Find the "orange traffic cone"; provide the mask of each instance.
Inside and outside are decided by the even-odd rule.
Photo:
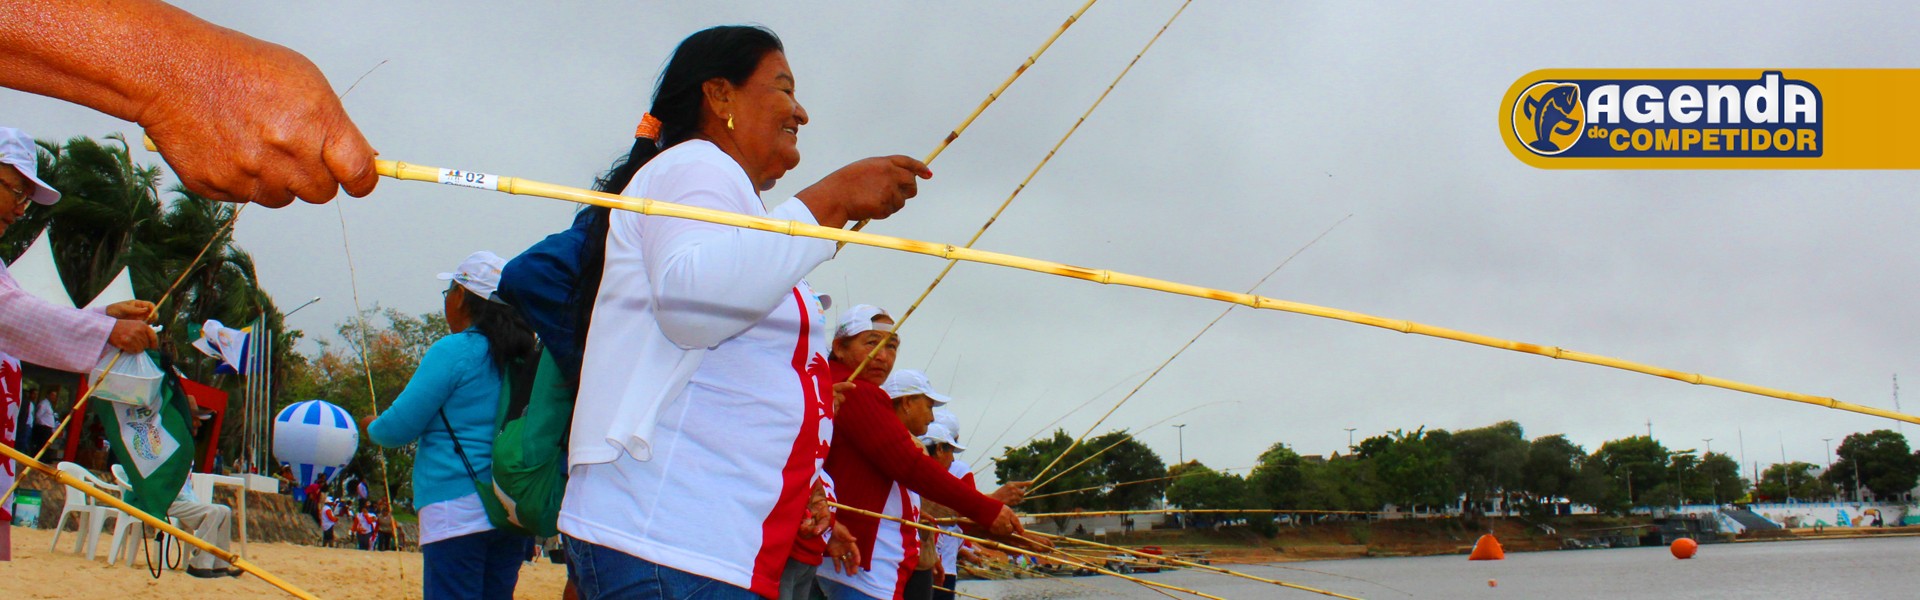
[[[1468,560],[1504,560],[1504,551],[1497,539],[1490,534],[1485,534],[1478,539],[1470,555]]]

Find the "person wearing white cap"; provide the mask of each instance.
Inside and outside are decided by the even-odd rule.
[[[159,0],[116,0],[112,2],[75,2],[59,0],[11,0],[0,3],[0,86],[74,102],[142,126],[190,191],[217,200],[284,206],[296,195],[309,202],[327,202],[342,186],[355,197],[368,195],[378,182],[373,149],[349,119],[330,84],[312,62],[296,52],[208,22]]]
[[[959,442],[961,429],[957,415],[947,408],[933,408],[933,424],[928,427],[928,433],[920,437],[921,442],[926,445],[929,455],[948,466],[949,473],[969,487],[976,487],[975,477],[969,464],[956,455],[968,449]],[[948,590],[957,589],[957,570],[963,546],[962,540],[955,536],[938,536],[935,547],[944,581],[936,580],[935,584]],[[1018,481],[1003,485],[989,496],[1010,506],[1018,505],[1023,499],[1026,488],[1031,485],[1032,481]],[[923,507],[923,512],[936,518],[956,517],[952,510],[934,503],[929,503]],[[936,600],[952,600],[954,593],[935,589],[931,595]],[[958,526],[948,525],[942,528],[960,533]]]
[[[511,599],[522,561],[532,539],[493,527],[476,488],[482,482],[491,482],[492,444],[504,368],[511,364],[536,357],[537,342],[531,329],[512,308],[494,298],[504,260],[488,251],[473,253],[452,273],[442,273],[439,279],[452,281],[445,293],[444,308],[450,334],[432,344],[404,389],[383,414],[363,419],[369,439],[384,447],[398,447],[417,442],[412,479],[419,519],[419,541],[424,561],[423,591],[425,599],[454,598]]]
[[[0,264],[0,356],[9,355],[20,360],[68,372],[86,372],[115,351],[140,352],[157,344],[157,337],[145,321],[154,308],[150,302],[136,300],[117,303],[95,310],[81,310],[48,302],[23,290],[4,267]],[[38,176],[36,144],[30,136],[16,129],[0,127],[0,235],[21,218],[31,204],[53,205],[62,195]]]
[[[858,367],[864,362],[866,366],[860,372],[860,378],[875,385],[881,385],[889,377],[901,342],[897,335],[892,334],[895,321],[884,309],[871,305],[861,304],[848,309],[842,316],[833,341],[833,359],[852,367]],[[884,340],[886,347],[876,352]]]
[[[956,583],[946,580],[946,575],[954,573],[957,565],[947,557],[945,550],[950,545],[956,558],[959,549],[958,540],[952,536],[923,533],[917,563],[911,576],[907,581],[902,596],[902,600],[930,600],[936,596],[935,585],[951,590]],[[934,422],[928,425],[925,433],[918,438],[929,456],[952,472],[954,467],[962,465],[955,458],[955,453],[965,451],[965,446],[959,443],[953,429],[940,422],[943,413],[958,425],[950,410],[934,409]],[[923,521],[933,524],[932,518],[953,517],[954,513],[935,503],[927,503],[922,506]],[[958,532],[958,527],[949,525],[941,528]],[[970,477],[962,480],[969,484],[973,483]]]
[[[879,389],[864,379],[854,382],[836,416],[835,441],[826,465],[841,504],[909,521],[918,520],[921,494],[998,535],[1016,535],[1022,531],[1016,515],[1002,503],[981,493],[948,474],[947,467],[927,455],[915,437],[926,434],[933,420],[932,409],[950,400],[934,388],[923,373],[913,370],[894,370]],[[830,600],[862,600],[894,597],[912,577],[919,560],[920,536],[917,529],[847,511],[834,516],[855,537],[861,570],[850,574],[831,569],[820,573],[820,586]],[[850,376],[852,367],[835,361],[836,381]]]

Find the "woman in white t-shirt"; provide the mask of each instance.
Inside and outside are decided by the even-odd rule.
[[[825,528],[824,504],[808,505],[832,431],[824,305],[802,278],[836,253],[832,242],[664,217],[615,212],[599,214],[589,233],[576,295],[593,299],[570,441],[570,475],[558,525],[567,538],[570,574],[582,598],[622,598],[644,593],[679,598],[775,597],[795,537]],[[769,211],[759,195],[798,163],[797,132],[809,119],[795,96],[795,80],[777,36],[760,27],[722,26],[692,34],[674,50],[628,156],[597,183],[601,191],[836,228],[854,220],[888,217],[916,193],[916,179],[932,176],[923,163],[903,156],[866,159],[844,167]]]

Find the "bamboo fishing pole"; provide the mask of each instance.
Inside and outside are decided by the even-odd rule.
[[[1057,456],[1033,478],[1038,479],[1042,477],[1084,439],[1094,431],[1169,366],[1173,362],[1237,307],[1229,305],[1218,314],[1165,360],[1153,369],[1152,373],[1133,388],[1079,437],[1074,439],[1067,449]],[[1348,214],[1287,257],[1278,265],[1249,288],[1246,293],[1251,294],[1257,290],[1301,253],[1315,244],[1352,216]]]
[[[921,162],[929,165],[979,117],[993,103],[1022,75],[1031,67],[1036,64],[1039,57],[1089,9],[1094,5],[1097,0],[1087,0],[1087,2],[1071,15],[1030,55],[966,117],[941,140]],[[871,219],[862,219],[851,228],[852,231],[860,231],[869,223]],[[843,248],[849,242],[841,241],[838,247]]]
[[[1027,491],[1037,489],[1092,461],[1107,452],[1134,438],[1139,434],[1152,429],[1171,420],[1203,408],[1221,404],[1238,404],[1239,400],[1222,400],[1193,407],[1163,418],[1151,424],[1137,432],[1125,432],[1120,439],[1057,473],[1052,477],[1031,486]],[[1068,451],[1073,450],[1070,445]],[[1064,451],[1061,456],[1065,455]]]
[[[397,179],[431,182],[567,201],[652,215],[687,219],[791,236],[838,241],[936,257],[988,264],[1110,285],[1143,289],[1248,306],[1253,308],[1306,315],[1563,360],[1585,363],[1849,412],[1920,424],[1920,417],[1854,403],[1771,388],[1556,347],[1533,344],[1352,311],[1211,288],[1107,270],[1074,266],[1061,263],[924,241],[852,231],[641,198],[633,198],[584,189],[479,172],[456,170],[378,159],[375,167],[382,176]]]
[[[1032,500],[1098,490],[1115,488],[1127,486],[1181,478],[1202,473],[1200,470],[1192,473],[1184,473],[1180,475],[1165,476],[1111,484],[1105,484],[1057,492],[1024,496],[1023,500]]]
[[[935,585],[932,589],[939,591],[950,593],[962,597],[980,600],[992,600],[985,597],[958,591],[959,590],[951,589],[945,587]]]
[[[1118,552],[1145,559],[1148,563],[1157,562],[1177,565],[1261,582],[1279,586],[1323,595],[1351,600],[1360,600],[1351,596],[1283,581],[1262,577],[1167,556],[1150,554],[1122,547],[1035,531],[1034,534],[1056,540],[1068,540],[1076,543]]]
[[[1037,430],[1036,433],[1022,440],[1019,444],[1023,445],[1034,440],[1058,423],[1124,384],[1128,380],[1145,374],[1148,371],[1143,369],[1115,382],[1110,386],[1094,396],[1089,398],[1073,408]],[[994,439],[993,443],[987,444],[984,448],[995,448],[1007,433],[1036,406],[1042,403],[1036,401],[1028,404],[1026,408]],[[989,464],[984,462],[974,467],[973,473],[980,474]]]
[[[157,322],[160,308],[180,286],[211,248],[233,227],[246,205],[241,205],[233,214],[214,234],[197,254],[185,266],[175,280],[154,303],[147,316],[147,323]],[[44,445],[36,451],[32,458],[37,461],[43,457],[78,414],[82,415],[99,388],[98,381],[93,381],[89,388],[57,424]],[[0,505],[5,505],[21,484],[21,479],[16,478],[4,493],[0,493]],[[128,353],[116,349],[115,353],[109,360],[103,372],[110,373]]]
[[[1227,564],[1245,564],[1283,570],[1314,574],[1374,585],[1408,596],[1413,596],[1413,594],[1399,588],[1376,581],[1332,572],[1277,564],[1228,562]],[[1136,564],[1165,564],[1163,555],[1151,555],[1089,540],[1067,537],[1063,535],[1053,535],[1056,539],[1072,544],[1080,544],[1094,547],[1119,550],[1141,557],[1148,557],[1144,560],[1135,559],[1129,562]],[[1198,568],[1205,570],[1215,570],[1210,563],[1201,563]],[[1231,573],[1238,576],[1248,575],[1243,572],[1236,571]]]
[[[1189,589],[1132,577],[1078,561],[1064,560],[1058,557],[1049,556],[1007,544],[941,529],[917,522],[857,508],[834,502],[827,503],[836,509],[899,523],[924,531],[953,537],[1003,551],[1017,553],[1041,559],[1051,560],[1123,579],[1144,585],[1172,590],[1217,600],[1226,599]]]
[[[965,244],[963,248],[971,248],[997,220],[1015,199],[1050,161],[1079,128],[1102,103],[1161,36],[1185,10],[1192,0],[1185,0],[1173,14],[1101,93],[1039,162],[1030,171]],[[853,371],[850,381],[864,371],[866,366],[897,333],[958,263],[958,260],[949,260],[934,279],[885,334],[880,343],[874,347]]]
[[[307,599],[315,599],[313,595],[248,562],[243,558],[206,541],[132,506],[121,499],[98,489],[82,480],[32,458],[11,447],[0,443],[0,453],[30,468],[48,475],[70,489],[79,491],[110,507],[121,511],[188,544],[196,547],[296,597]]]

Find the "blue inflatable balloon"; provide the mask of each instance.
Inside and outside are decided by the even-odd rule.
[[[316,399],[297,403],[286,407],[276,416],[273,437],[273,454],[279,461],[291,467],[302,491],[318,477],[324,475],[331,479],[337,470],[345,466],[353,457],[357,449],[359,432],[357,426],[349,413],[340,406]]]

